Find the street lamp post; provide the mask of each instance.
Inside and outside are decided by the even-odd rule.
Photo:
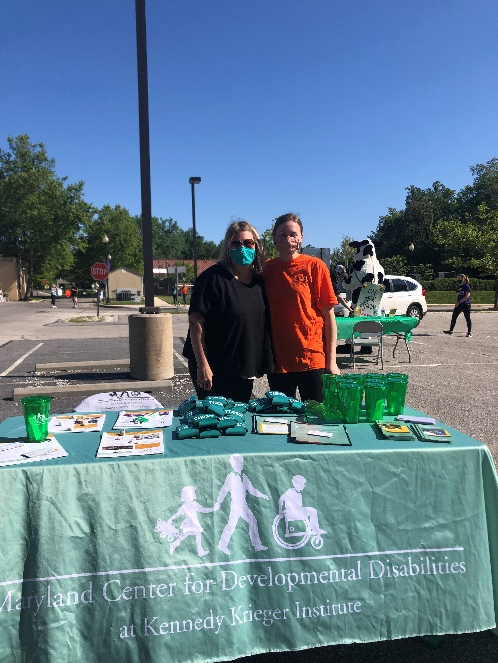
[[[408,246],[408,250],[410,251],[410,275],[413,279],[413,254],[415,247],[412,241]]]
[[[102,239],[105,249],[105,254],[104,261],[108,268],[109,270],[110,268],[110,262],[111,256],[107,253],[108,249],[109,239],[108,237],[105,233]],[[109,288],[109,280],[107,276],[106,283],[106,303],[110,303]]]
[[[197,241],[196,226],[195,203],[195,191],[194,189],[195,185],[201,182],[201,177],[190,177],[189,182],[191,186],[192,208],[192,226],[193,248],[193,254],[194,282],[197,277]]]

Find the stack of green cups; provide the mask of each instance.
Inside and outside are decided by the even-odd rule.
[[[394,415],[394,416],[403,414],[408,380],[408,375],[399,373],[388,373],[386,376],[386,407],[388,415]]]
[[[322,374],[322,385],[323,403],[324,413],[327,418],[339,418],[340,415],[337,380],[339,376],[332,374]]]
[[[365,405],[366,421],[370,422],[374,422],[383,418],[386,395],[386,382],[383,374],[367,374],[364,379],[365,391]]]
[[[341,376],[337,379],[339,403],[341,413],[345,423],[358,423],[362,400],[363,388],[363,380],[362,376],[350,374]]]

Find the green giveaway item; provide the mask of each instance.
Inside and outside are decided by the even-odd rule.
[[[37,442],[42,442],[48,437],[48,428],[50,409],[50,402],[53,397],[46,395],[38,395],[36,396],[28,396],[21,399],[23,407],[24,417],[28,442],[32,443]]]
[[[386,411],[388,415],[403,415],[408,381],[408,375],[399,373],[388,373],[386,377]]]
[[[177,433],[178,439],[197,438],[199,437],[200,432],[198,428],[191,426],[187,424],[182,424],[178,426],[176,433]]]

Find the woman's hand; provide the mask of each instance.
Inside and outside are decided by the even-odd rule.
[[[197,373],[197,385],[201,388],[206,391],[211,391],[213,384],[213,374],[211,368],[207,362],[198,367]]]
[[[340,375],[341,373],[339,368],[338,367],[336,362],[331,362],[330,365],[326,366],[325,372],[329,374]]]

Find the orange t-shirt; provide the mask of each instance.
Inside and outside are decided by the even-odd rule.
[[[333,307],[337,303],[328,269],[323,261],[312,256],[301,254],[289,263],[276,258],[268,261],[264,267],[263,276],[270,313],[275,372],[297,372],[325,368],[325,351],[323,335],[324,324],[320,309],[326,307]]]

